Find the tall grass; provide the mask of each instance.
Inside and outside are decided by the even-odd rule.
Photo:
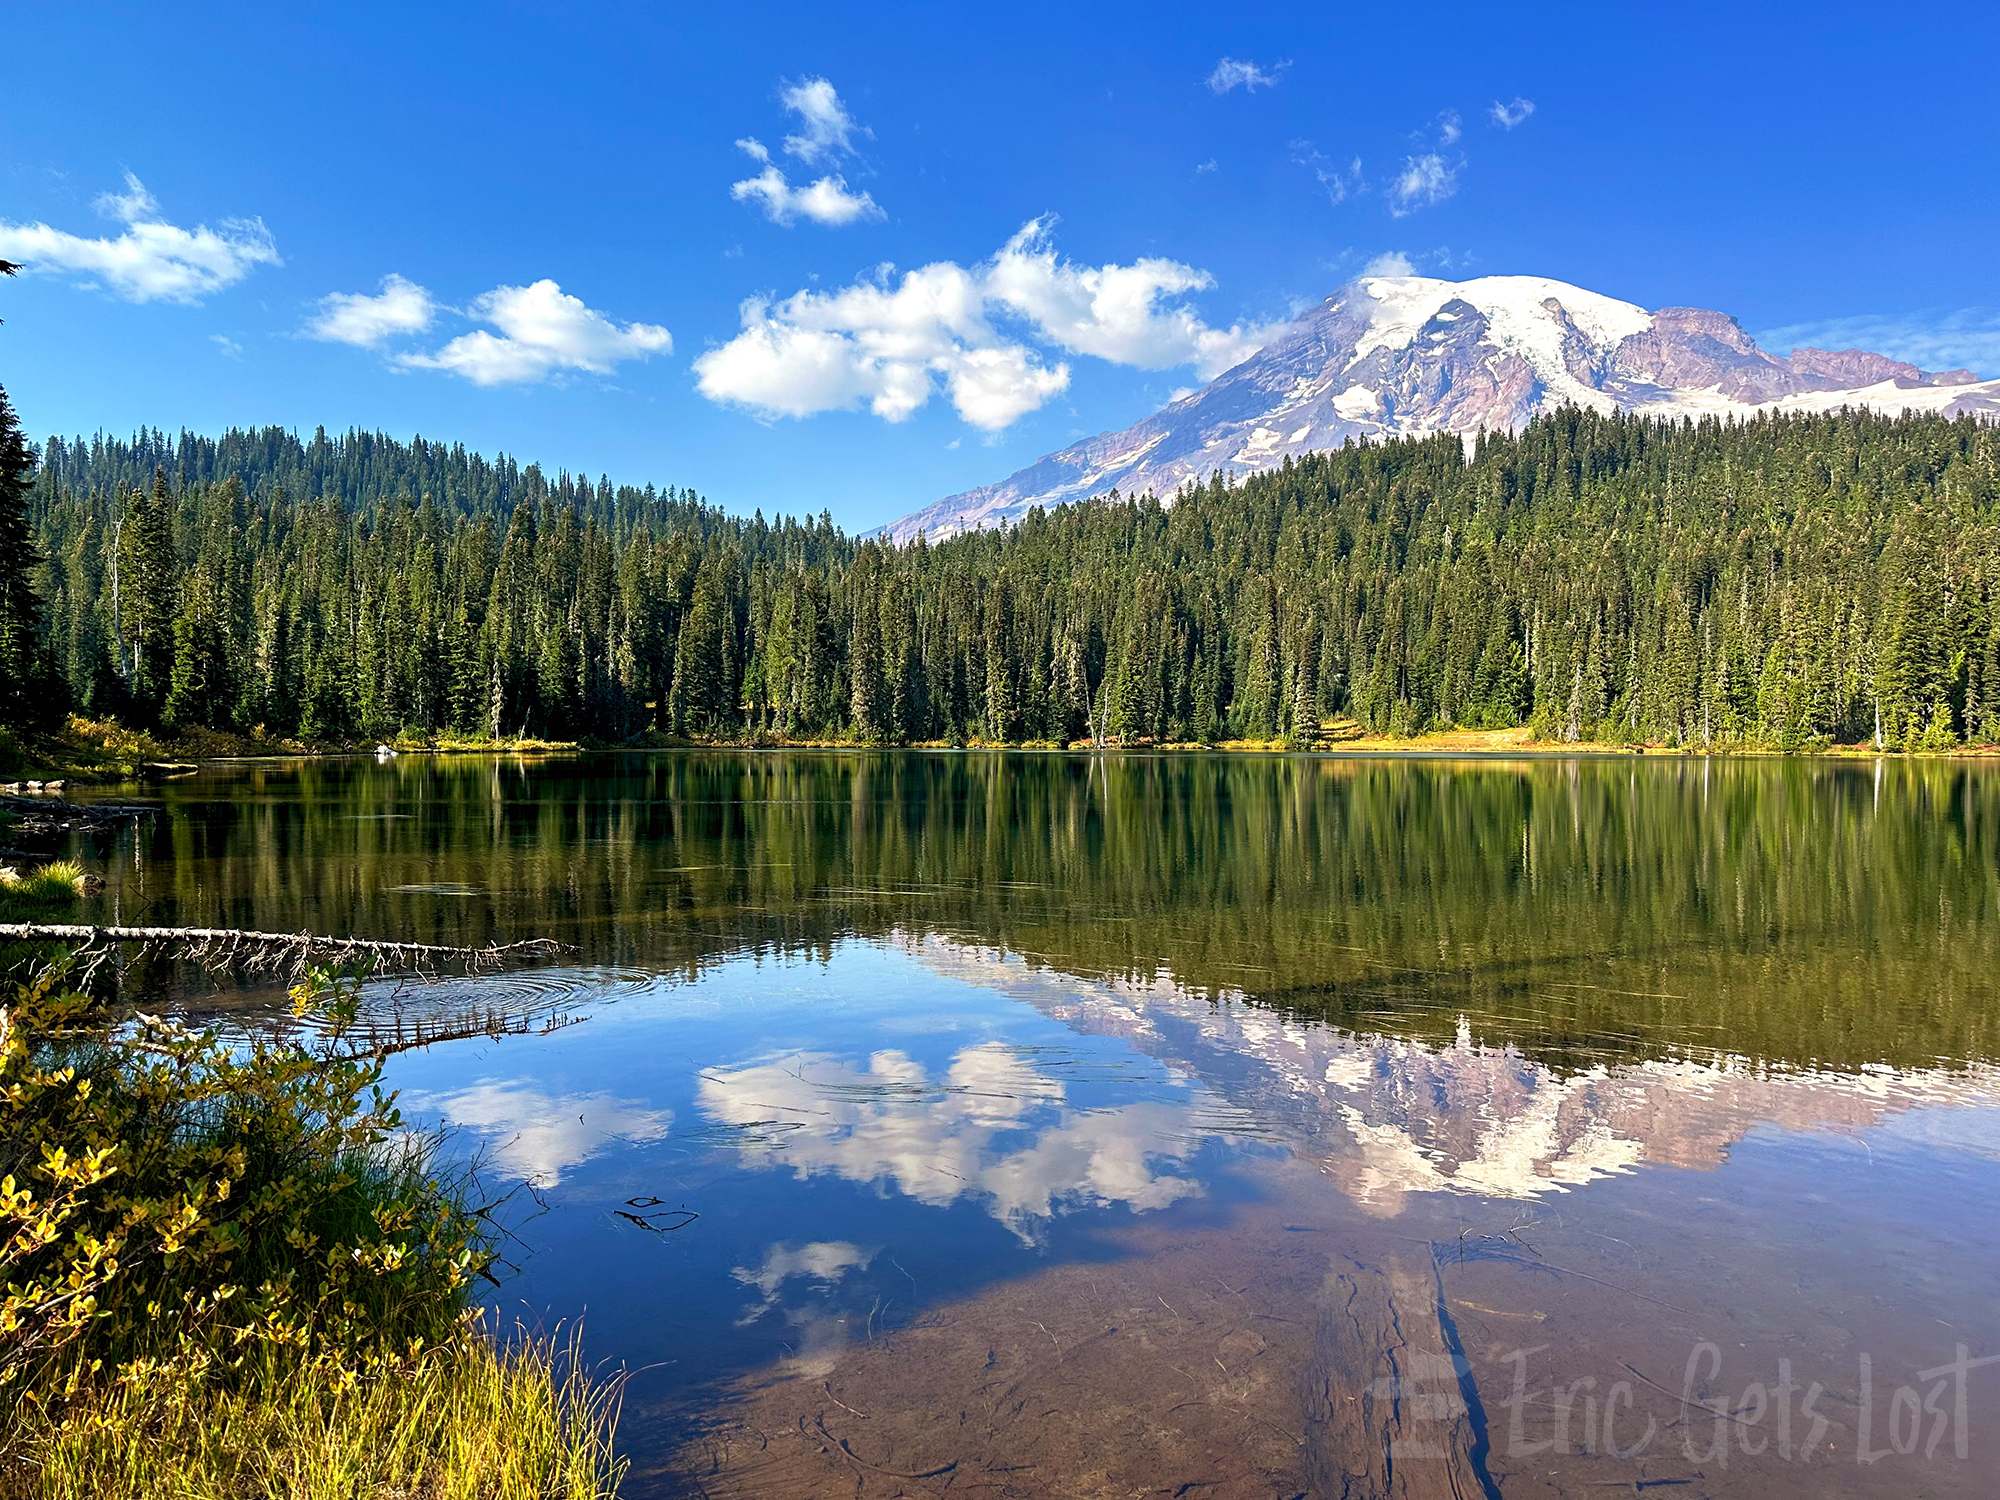
[[[9,910],[26,911],[39,910],[72,902],[80,893],[86,872],[74,861],[58,860],[24,873],[0,866],[0,920]]]
[[[624,1467],[610,1449],[622,1384],[593,1380],[578,1362],[578,1342],[531,1338],[504,1348],[469,1324],[463,1337],[359,1374],[339,1361],[264,1359],[234,1388],[210,1389],[174,1376],[128,1379],[69,1407],[59,1422],[42,1422],[28,1411],[30,1461],[0,1493],[13,1500],[237,1500],[249,1495],[312,1500],[602,1500],[615,1495]]]

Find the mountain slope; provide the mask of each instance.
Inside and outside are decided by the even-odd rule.
[[[1801,349],[1782,359],[1764,352],[1727,314],[1692,308],[1645,309],[1557,281],[1519,275],[1456,282],[1414,277],[1371,277],[1346,285],[1255,355],[1202,389],[1121,431],[1100,435],[1046,457],[1002,481],[945,498],[885,529],[898,542],[923,532],[933,539],[1014,520],[1030,509],[1108,493],[1173,495],[1187,481],[1272,469],[1288,457],[1370,438],[1517,428],[1540,410],[1566,403],[1668,416],[1748,415],[1757,410],[1810,411],[1849,405],[2000,417],[2000,380],[1983,381],[1965,369],[1932,374],[1876,353]]]

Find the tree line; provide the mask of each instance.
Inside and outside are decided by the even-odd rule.
[[[617,487],[419,441],[264,432],[48,444],[10,459],[18,540],[0,509],[0,558],[31,559],[0,592],[6,669],[13,715],[63,705],[144,725],[252,730],[324,740],[445,731],[624,741],[646,732],[702,740],[1148,744],[1244,738],[1314,744],[1333,715],[1382,733],[1530,724],[1545,739],[1804,749],[1832,742],[1932,749],[2000,739],[2000,430],[1973,420],[1860,413],[1670,422],[1566,408],[1510,433],[1349,446],[1246,479],[1034,511],[1009,529],[899,547],[813,519],[730,517],[687,490]]]
[[[319,758],[257,772],[258,796],[214,798],[135,825],[132,858],[108,864],[106,901],[131,921],[230,926],[252,908],[269,931],[393,932],[415,941],[472,948],[534,932],[578,945],[578,962],[697,978],[714,965],[751,952],[823,962],[855,934],[892,943],[937,937],[1070,974],[1247,998],[1356,1030],[1449,1046],[1460,1027],[1566,1072],[1641,1058],[1704,1056],[1723,1039],[1738,1059],[1810,1068],[1935,1067],[1940,1057],[2000,1061],[2000,779],[1970,760],[1688,759],[1391,763],[1365,756],[1126,756],[760,753],[698,748],[681,753],[562,758],[404,757],[385,773]],[[125,999],[149,1011],[215,982],[162,958],[125,971]],[[490,890],[487,901],[437,891]]]

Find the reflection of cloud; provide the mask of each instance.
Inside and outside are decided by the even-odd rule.
[[[810,1242],[799,1246],[783,1242],[772,1245],[759,1268],[735,1267],[730,1274],[742,1284],[758,1288],[762,1300],[747,1307],[738,1322],[740,1326],[753,1322],[779,1302],[786,1281],[800,1277],[824,1284],[836,1283],[851,1270],[865,1269],[880,1251],[843,1242]]]
[[[1889,1132],[1897,1138],[1932,1148],[1962,1151],[2000,1161],[2000,1106],[1991,1104],[1953,1109],[1916,1109],[1890,1123]]]
[[[920,1203],[941,1206],[971,1197],[1026,1238],[1033,1222],[1076,1207],[1123,1205],[1135,1211],[1155,1210],[1200,1190],[1198,1182],[1160,1170],[1164,1163],[1185,1163],[1198,1138],[1181,1104],[1139,1103],[1088,1111],[1067,1106],[1064,1086],[1002,1043],[968,1045],[957,1053],[940,1081],[902,1051],[878,1051],[863,1065],[854,1060],[803,1053],[701,1077],[700,1100],[704,1114],[721,1123],[747,1128],[780,1117],[800,1124],[783,1136],[784,1155],[801,1177],[830,1172],[856,1182],[885,1184]]]
[[[956,1055],[947,1076],[948,1087],[964,1098],[966,1114],[974,1123],[998,1127],[1016,1123],[1039,1102],[1060,1103],[1064,1097],[1063,1084],[1039,1074],[1025,1058],[1001,1042],[990,1042],[967,1047]]]
[[[1136,1212],[1159,1209],[1200,1190],[1190,1179],[1155,1172],[1152,1162],[1162,1156],[1183,1161],[1188,1146],[1173,1139],[1186,1128],[1184,1111],[1178,1106],[1150,1102],[1112,1110],[1070,1114],[1063,1127],[1042,1132],[1031,1147],[993,1162],[980,1176],[980,1186],[992,1197],[997,1215],[1010,1222],[1054,1216],[1062,1202],[1094,1207],[1124,1204]]]
[[[405,1094],[402,1101],[408,1106],[437,1113],[450,1125],[469,1129],[494,1142],[493,1155],[502,1165],[538,1186],[555,1186],[562,1172],[583,1162],[614,1140],[651,1141],[664,1136],[672,1123],[672,1111],[648,1109],[602,1092],[585,1095],[551,1095],[515,1082],[486,1081],[447,1095]]]

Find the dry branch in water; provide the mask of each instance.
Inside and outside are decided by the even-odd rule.
[[[78,942],[88,945],[103,942],[172,945],[192,958],[243,957],[254,965],[275,966],[316,956],[368,955],[407,969],[423,970],[439,963],[461,963],[475,969],[514,958],[551,955],[564,951],[566,946],[551,939],[537,938],[476,948],[324,936],[310,933],[284,934],[225,928],[103,926],[28,922],[0,924],[0,940]]]

